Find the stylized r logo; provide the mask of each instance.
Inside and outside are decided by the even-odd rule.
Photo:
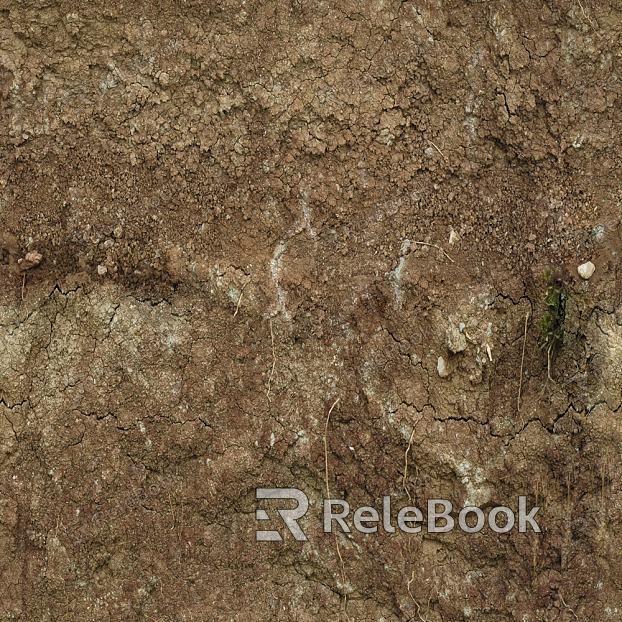
[[[277,510],[283,520],[291,533],[297,541],[308,541],[307,537],[299,526],[297,520],[305,515],[309,506],[308,498],[301,490],[294,488],[256,488],[256,499],[295,499],[298,503],[297,507],[292,509],[279,509]],[[277,530],[256,530],[256,541],[265,541],[278,542],[284,540]],[[262,509],[256,509],[256,520],[270,520],[270,517],[266,511]]]

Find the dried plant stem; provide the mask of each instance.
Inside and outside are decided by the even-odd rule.
[[[408,469],[408,455],[410,451],[412,443],[417,426],[423,417],[423,414],[415,423],[411,434],[407,448],[405,452],[405,463],[403,479],[403,487],[408,496],[409,502],[413,500],[412,499],[410,494],[406,485],[406,481]]]
[[[519,388],[517,402],[517,410],[520,411],[520,405],[522,385],[523,373],[523,367],[524,363],[525,351],[527,332],[527,326],[529,315],[529,313],[527,313],[525,318],[524,337],[520,370]]]
[[[427,622],[422,617],[420,612],[421,608],[418,602],[414,597],[411,591],[410,587],[414,580],[415,572],[413,569],[410,580],[408,582],[407,586],[407,590],[411,598],[415,604],[417,608],[417,614],[421,622]],[[428,610],[429,608],[429,600],[428,602]]]
[[[561,593],[558,594],[561,601],[565,608],[569,610],[578,621],[579,619],[574,610],[566,604]]]
[[[234,318],[237,314],[239,310],[243,294],[246,285],[243,286],[238,299],[235,311],[233,316]]]
[[[438,146],[432,141],[428,139],[431,144],[444,159],[445,157],[445,155],[444,154]]]
[[[324,441],[325,473],[325,481],[327,496],[327,500],[331,499],[329,484],[328,457],[328,450],[327,435],[330,417],[333,410],[341,399],[337,398],[330,408],[325,422]],[[334,532],[336,548],[340,563],[341,576],[344,587],[346,583],[345,570],[345,566],[343,558],[341,554],[336,532]],[[344,594],[344,613],[348,621],[349,622],[350,619],[347,613],[347,594]]]
[[[455,262],[440,246],[433,244],[424,242],[416,241],[415,240],[414,244],[432,247],[437,249],[441,251],[452,263],[456,263]]]
[[[271,318],[269,324],[270,328],[271,340],[272,352],[272,356],[273,360],[269,378],[268,381],[267,396],[269,401],[271,401],[270,394],[271,389],[271,385],[275,369],[276,363],[276,358],[274,340],[274,336],[272,324],[272,320]]]

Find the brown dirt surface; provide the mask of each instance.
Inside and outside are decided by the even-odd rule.
[[[621,204],[622,2],[610,1],[328,0],[107,2],[3,0],[0,12],[0,619],[27,621],[304,621],[321,620],[407,622],[622,621],[622,321]],[[398,507],[432,498],[449,498],[455,506],[517,506],[519,494],[542,507],[537,517],[544,533],[426,533],[324,534],[321,523],[327,456],[330,493],[356,506],[381,506],[384,494]],[[300,523],[309,541],[255,542],[256,487],[297,487],[309,496],[310,510]],[[537,323],[546,311],[541,273],[549,264],[569,272],[563,342],[554,353],[550,372]],[[590,259],[597,268],[589,281],[579,277],[576,267]]]

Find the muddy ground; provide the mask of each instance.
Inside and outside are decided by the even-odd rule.
[[[618,2],[332,1],[116,2],[2,0],[0,21],[0,618],[27,621],[337,620],[390,621],[622,621],[622,473],[620,467],[622,366],[620,137],[622,4]],[[437,497],[485,508],[538,504],[542,533],[427,533],[323,534],[321,519],[327,477],[332,496],[377,508],[390,494],[395,508]],[[257,543],[255,487],[298,487],[312,504],[302,524],[308,542]],[[563,342],[548,365],[537,323],[545,311],[541,272],[550,264],[569,272]],[[578,277],[577,266],[590,259],[597,268],[589,281]]]

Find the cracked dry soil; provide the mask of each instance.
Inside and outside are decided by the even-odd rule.
[[[622,6],[619,1],[292,1],[155,2],[3,0],[0,9],[0,619],[29,621],[336,620],[401,622],[622,620],[622,541],[621,400],[622,378],[620,127]],[[516,506],[519,494],[542,507],[537,517],[544,533],[387,533],[338,535],[340,559],[332,536],[321,530],[321,501],[325,495],[325,440],[330,492],[355,506],[380,504],[390,494],[395,507],[441,497],[455,505]],[[300,521],[309,542],[255,543],[257,487],[299,487],[310,497],[310,513]],[[547,380],[547,363],[536,321],[545,313],[541,271],[551,263],[571,270],[563,343]],[[578,277],[576,267],[590,259],[597,268],[589,282]]]

